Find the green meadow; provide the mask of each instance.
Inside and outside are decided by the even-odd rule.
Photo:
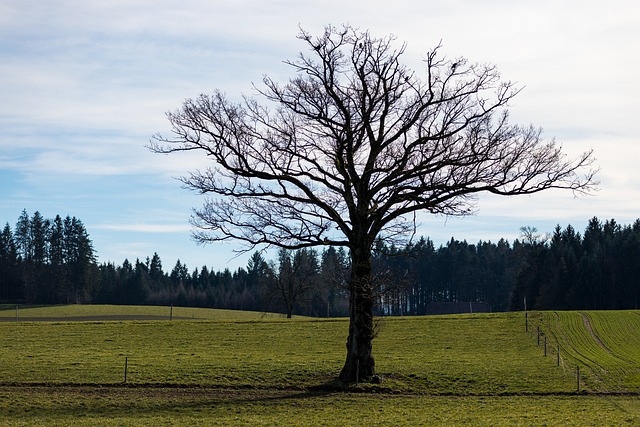
[[[285,318],[286,316],[279,314],[246,311],[216,310],[199,308],[181,307],[109,305],[80,305],[38,306],[25,307],[5,304],[0,306],[0,321],[79,321],[117,320],[121,319],[132,320],[136,319],[145,320],[167,320],[171,319],[182,320],[246,321]]]
[[[0,313],[0,426],[37,425],[443,425],[640,425],[639,381],[640,345],[636,334],[640,312],[558,312],[530,313],[527,333],[523,313],[510,313],[380,319],[374,346],[377,372],[384,378],[381,384],[357,383],[343,388],[334,380],[342,365],[349,322],[345,319],[285,319],[277,315],[217,310],[159,307],[65,306],[17,309],[6,306]],[[539,345],[538,328],[547,342],[546,357],[543,340]],[[575,370],[580,365],[580,392]]]

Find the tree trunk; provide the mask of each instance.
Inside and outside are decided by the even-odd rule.
[[[352,270],[350,288],[350,316],[349,333],[347,341],[347,355],[345,364],[340,374],[340,379],[346,383],[350,383],[368,379],[375,375],[375,363],[372,355],[373,325],[373,311],[374,295],[372,282],[370,250],[366,249],[352,251]]]

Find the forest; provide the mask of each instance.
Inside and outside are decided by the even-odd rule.
[[[246,266],[234,270],[213,271],[205,265],[191,270],[179,260],[170,270],[163,267],[160,257],[156,252],[143,260],[124,260],[121,265],[97,263],[92,241],[82,221],[74,217],[46,219],[37,211],[31,215],[24,210],[13,228],[7,222],[0,236],[0,303],[31,304],[68,304],[72,303],[173,305],[278,312],[285,314],[324,317],[347,316],[349,307],[347,287],[350,269],[348,252],[342,248],[277,250],[276,259],[267,260],[261,252],[253,253]],[[593,217],[582,234],[569,225],[564,229],[558,226],[550,233],[542,233],[531,227],[522,227],[520,238],[510,242],[502,239],[495,243],[482,241],[474,244],[453,239],[438,247],[427,237],[402,247],[389,246],[380,241],[374,248],[373,263],[377,300],[376,312],[380,315],[420,315],[432,313],[434,305],[445,303],[477,303],[491,311],[523,310],[525,303],[529,309],[637,309],[640,301],[640,219],[629,225],[620,225],[613,219],[603,222]]]

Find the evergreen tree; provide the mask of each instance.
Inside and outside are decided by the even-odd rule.
[[[30,260],[32,258],[31,229],[30,218],[25,208],[22,212],[18,219],[15,229],[15,242],[18,256],[24,261]]]
[[[49,222],[41,215],[39,211],[35,211],[28,223],[27,237],[25,240],[29,245],[25,252],[26,256],[23,262],[23,270],[25,286],[25,295],[28,301],[38,303],[51,303],[51,285],[48,279],[47,274],[46,262],[48,261],[48,232]],[[22,227],[22,218],[18,222]]]
[[[543,266],[548,249],[547,240],[536,232],[535,228],[527,230],[527,228],[522,228],[522,241],[516,240],[513,245],[514,251],[514,257],[521,266],[516,276],[516,282],[511,293],[511,299],[510,310],[523,310],[525,305],[530,309],[536,306],[536,301],[540,293],[540,285],[543,280]]]
[[[22,290],[20,274],[18,254],[12,231],[7,222],[0,236],[0,301],[7,302],[20,300],[22,297]]]
[[[49,271],[49,277],[50,295],[48,299],[52,302],[59,303],[66,303],[70,301],[68,297],[69,291],[68,270],[67,265],[64,230],[64,225],[61,217],[57,214],[51,225],[49,233],[49,258],[50,262]]]
[[[620,291],[620,296],[618,300],[618,307],[624,309],[638,309],[640,306],[640,219],[638,219],[630,226],[626,227],[618,245],[620,253],[618,260],[620,265],[619,270],[620,279],[625,285]]]
[[[326,302],[326,317],[344,316],[348,315],[348,282],[349,273],[348,256],[343,247],[336,248],[331,246],[323,251],[321,258],[319,283],[321,284],[322,299]]]
[[[188,269],[186,265],[181,263],[182,262],[178,259],[175,265],[170,274],[171,284],[172,288],[176,289],[182,285],[184,287],[189,279],[189,274]]]
[[[164,289],[167,285],[166,276],[162,268],[162,263],[160,257],[156,251],[149,262],[148,270],[149,272],[149,285],[152,292],[158,292]]]
[[[39,211],[35,211],[30,222],[31,246],[32,259],[35,266],[43,266],[48,260],[48,230],[50,222],[43,217]]]
[[[135,268],[132,274],[127,281],[126,286],[126,300],[128,304],[140,305],[145,303],[150,293],[149,282],[149,274],[145,265],[138,260],[136,260]]]
[[[118,270],[113,262],[104,263],[99,266],[97,270],[98,280],[97,278],[96,292],[94,298],[94,302],[100,304],[115,304],[119,302],[117,296],[118,289],[121,288]]]
[[[70,284],[70,293],[67,302],[72,302],[76,303],[89,301],[91,299],[92,289],[95,283],[92,276],[95,264],[95,258],[93,245],[83,224],[79,219],[67,216],[64,221],[64,236],[66,257],[66,261],[68,269],[68,276]]]
[[[420,238],[413,247],[410,256],[410,268],[411,274],[414,278],[414,284],[412,293],[414,297],[411,309],[411,314],[418,315],[426,314],[426,308],[428,303],[432,301],[430,290],[435,286],[434,273],[436,252],[433,242],[429,239]]]

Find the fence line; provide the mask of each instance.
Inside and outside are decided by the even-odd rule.
[[[535,329],[536,330],[537,346],[540,347],[541,343],[541,336],[543,339],[542,343],[544,347],[543,353],[544,357],[548,357],[548,353],[552,353],[554,347],[551,342],[548,342],[549,336],[542,327],[543,323],[539,323]],[[562,356],[562,348],[559,340],[555,339],[555,348],[557,361],[556,363],[558,367],[562,367],[563,373],[567,373],[567,367],[564,359]],[[580,370],[580,366],[576,363],[576,392],[581,392],[581,386],[584,381],[582,381]],[[529,333],[529,323],[530,321],[528,312],[525,312],[525,333]],[[544,322],[541,318],[539,321]],[[565,350],[565,352],[569,352]]]

